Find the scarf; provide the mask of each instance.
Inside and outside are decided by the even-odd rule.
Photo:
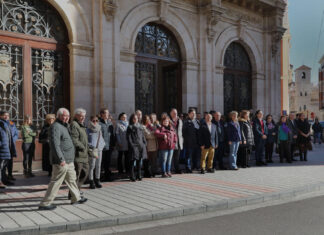
[[[100,131],[101,129],[100,123],[99,125],[98,123],[94,124],[94,123],[90,121],[88,125],[88,128],[91,132],[96,133]]]
[[[287,123],[282,123],[282,126],[281,127],[283,131],[287,134],[291,131],[290,130],[286,124]]]
[[[119,120],[119,123],[124,126],[127,127],[128,127],[128,122],[126,121]]]
[[[275,127],[272,122],[271,122],[267,124],[267,128],[270,129],[276,128]]]
[[[148,130],[152,132],[156,130],[155,129],[153,125],[151,124],[147,124],[146,127]]]

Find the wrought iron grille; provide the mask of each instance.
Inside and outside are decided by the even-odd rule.
[[[169,110],[172,108],[178,108],[178,92],[177,75],[177,71],[178,73],[177,67],[172,67],[174,68],[167,68],[165,69],[163,78],[164,82],[164,92],[165,90],[164,99],[164,110]]]
[[[234,110],[236,111],[240,111],[244,109],[248,110],[252,108],[252,91],[251,70],[251,66],[250,62],[249,57],[242,45],[238,43],[234,42],[230,44],[225,53],[224,63],[225,67],[224,74],[224,113],[226,114]]]
[[[156,75],[155,77],[156,70],[156,66],[157,65],[149,63],[137,62],[135,64],[135,89],[136,93],[135,98],[135,103],[136,109],[140,109],[143,113],[144,114],[150,114],[154,111],[155,97],[154,93],[155,87],[155,83]]]
[[[176,40],[172,34],[166,29],[162,26],[155,24],[149,23],[142,27],[137,36],[135,46],[135,50],[137,53],[151,55],[155,56],[162,57],[170,58],[177,61],[180,57],[180,51]]]
[[[58,52],[50,50],[32,49],[32,67],[33,101],[33,121],[36,128],[40,128],[44,123],[45,118],[47,114],[54,113],[57,109],[63,105],[63,56]]]
[[[66,38],[64,27],[62,22],[58,19],[57,14],[54,9],[47,4],[46,1],[34,0],[0,0],[0,24],[1,30],[14,32],[37,36],[48,38],[54,38],[58,41],[64,41]]]
[[[22,86],[23,77],[22,68],[22,47],[17,46],[13,45],[0,43],[0,109],[5,110],[10,113],[11,120],[15,121],[18,127],[20,126],[23,120],[23,112],[22,97],[23,93]]]

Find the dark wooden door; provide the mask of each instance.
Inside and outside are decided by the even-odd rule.
[[[225,67],[224,74],[224,113],[227,114],[232,111],[250,110],[252,107],[252,87],[251,70],[251,66],[249,58],[243,46],[238,43],[234,42],[227,48],[225,55],[224,62]]]

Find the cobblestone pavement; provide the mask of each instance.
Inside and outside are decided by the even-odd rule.
[[[127,180],[103,183],[103,189],[90,190],[85,187],[83,190],[85,195],[89,200],[86,204],[72,206],[67,198],[67,187],[63,185],[54,203],[59,207],[53,211],[38,211],[37,209],[40,201],[44,195],[47,188],[48,177],[43,175],[27,179],[17,175],[16,185],[0,191],[0,232],[29,231],[38,232],[73,231],[96,226],[105,226],[158,219],[229,208],[287,197],[291,197],[298,193],[313,191],[324,187],[324,146],[316,146],[309,156],[308,162],[302,162],[298,161],[291,164],[286,163],[280,164],[276,156],[275,163],[265,167],[253,167],[236,171],[216,171],[215,173],[174,175],[170,178],[161,178],[143,179],[143,181],[134,183]]]

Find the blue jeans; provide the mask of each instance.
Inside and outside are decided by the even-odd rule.
[[[315,132],[314,135],[314,144],[315,144],[317,139],[318,139],[318,143],[321,144],[321,133],[319,132]]]
[[[240,143],[238,142],[232,142],[231,145],[229,145],[230,150],[229,155],[229,164],[232,169],[238,168],[237,167],[237,163],[236,165],[237,159],[237,154],[239,147]]]
[[[200,159],[201,151],[199,147],[195,147],[197,148],[187,148],[185,149],[186,159],[186,167],[187,169],[196,168],[198,169],[200,165]],[[191,165],[192,162],[192,167]]]
[[[264,158],[265,142],[265,140],[263,139],[259,139],[259,140],[255,142],[255,156],[256,162],[262,162]]]
[[[170,150],[159,150],[160,162],[161,160],[161,166],[162,174],[164,174],[171,171],[172,161],[173,151],[172,149]]]

